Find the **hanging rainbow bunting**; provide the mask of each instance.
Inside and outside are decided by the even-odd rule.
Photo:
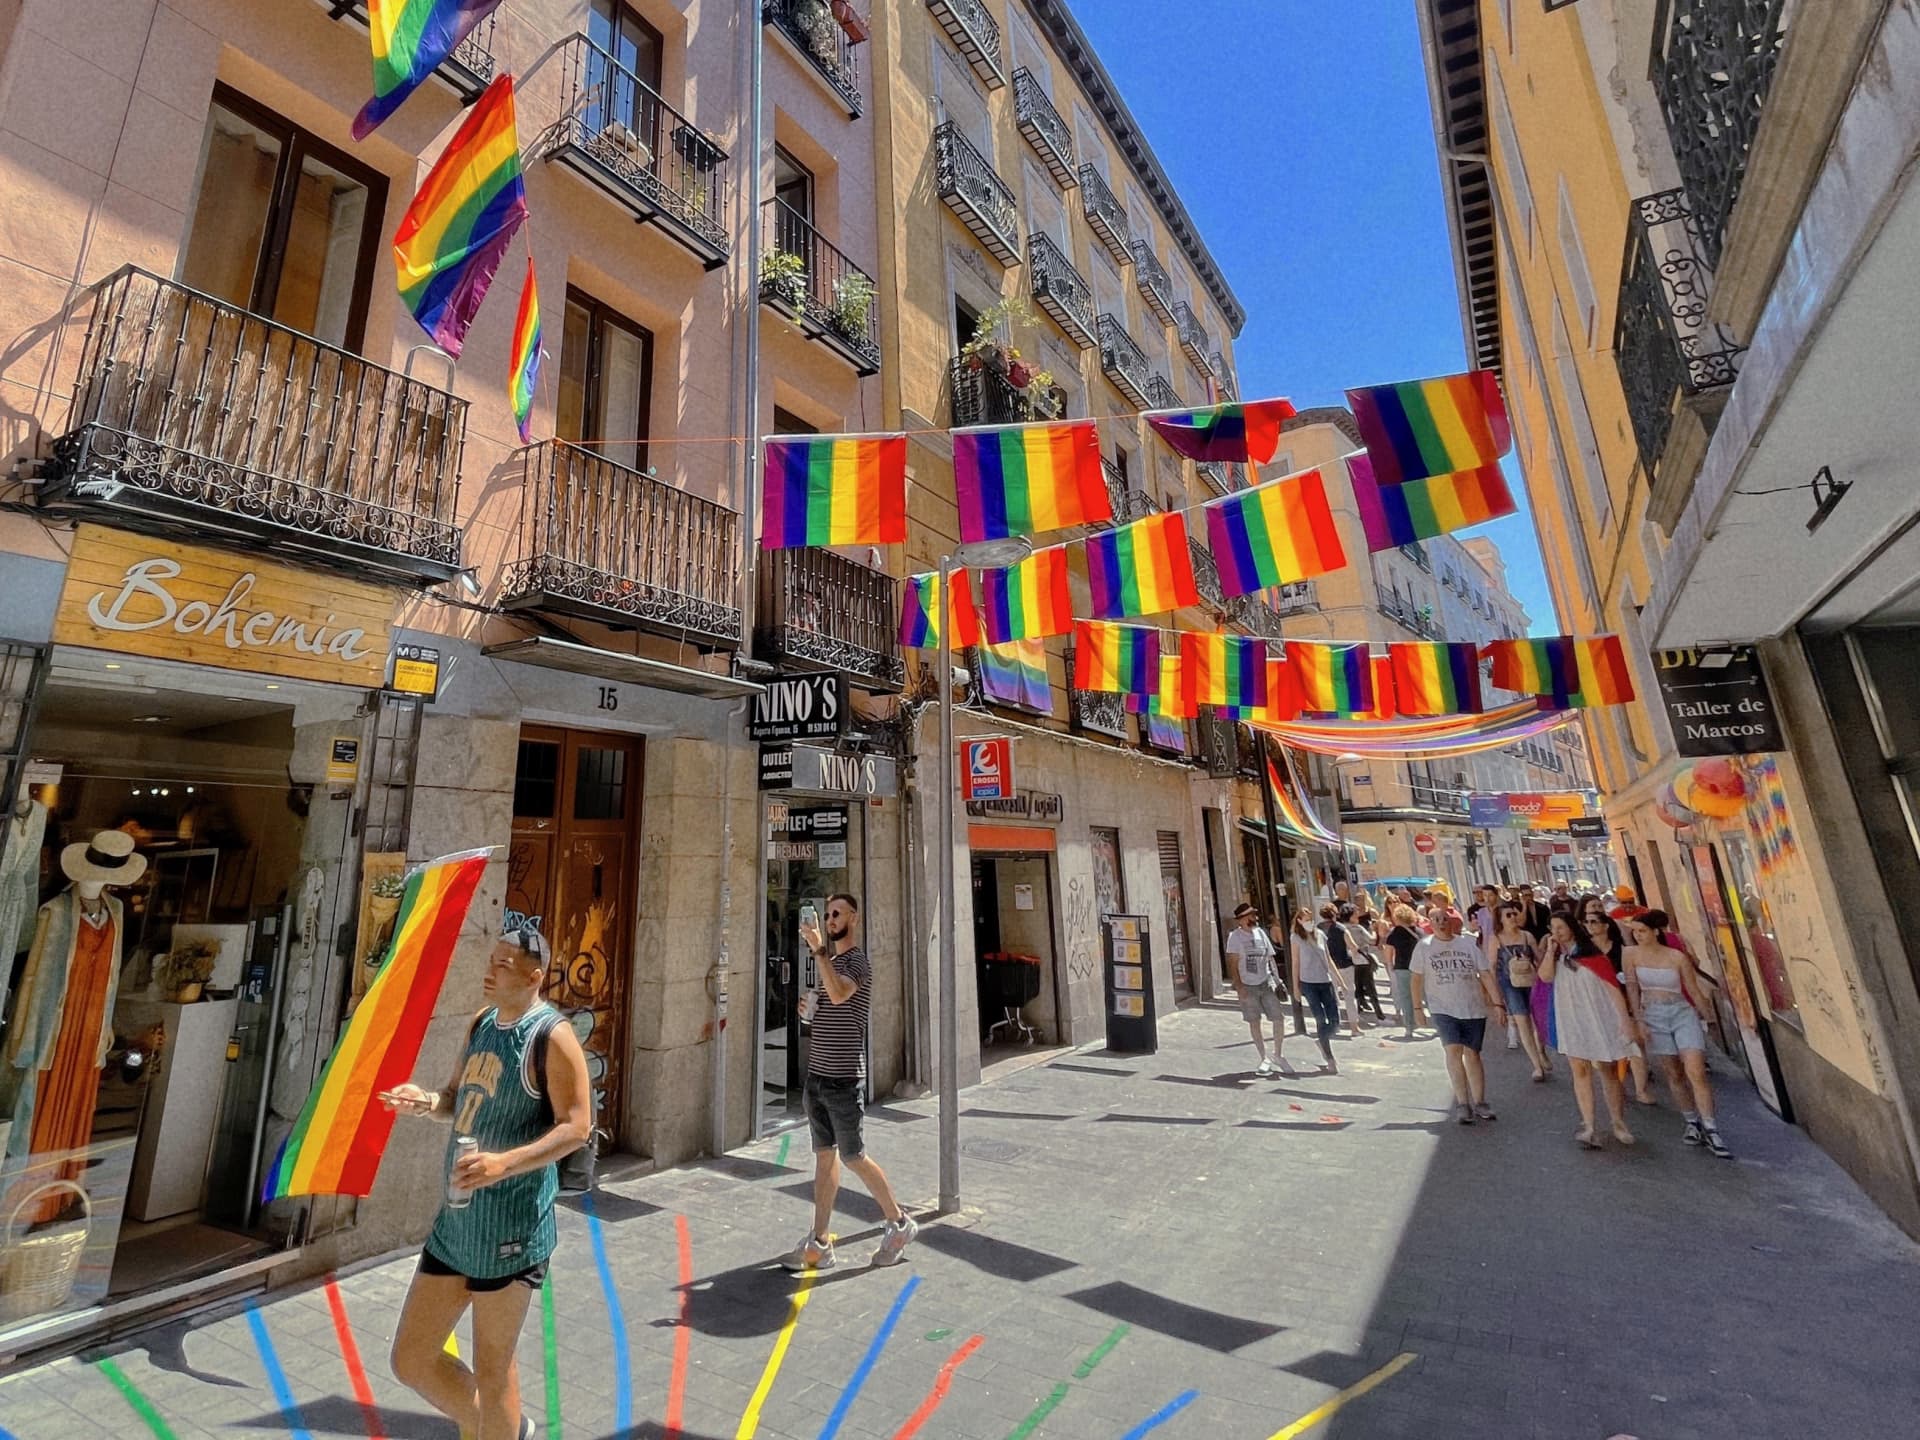
[[[1303,712],[1330,715],[1351,715],[1372,709],[1372,672],[1369,648],[1366,644],[1327,645],[1309,642],[1286,641],[1286,657],[1299,691]]]
[[[929,648],[940,644],[938,605],[938,573],[923,573],[907,576],[903,586],[899,640],[902,645],[911,648]],[[953,616],[953,637],[950,648],[957,649],[978,644],[980,636],[978,615],[973,602],[969,572],[955,569],[949,575],[949,602]]]
[[[1159,661],[1159,678],[1157,686],[1150,694],[1127,694],[1124,707],[1131,713],[1154,715],[1181,720],[1194,718],[1197,713],[1184,684],[1184,658],[1179,652],[1161,654]]]
[[[531,417],[542,353],[541,349],[542,337],[534,262],[530,254],[510,346],[509,399],[522,445],[531,444]]]
[[[1558,708],[1631,703],[1635,695],[1630,670],[1618,635],[1605,635],[1586,639],[1564,636],[1498,640],[1489,643],[1482,653],[1493,660],[1491,683],[1497,689],[1547,698]]]
[[[468,329],[527,210],[517,139],[512,75],[503,73],[488,86],[420,185],[395,234],[392,247],[402,303],[446,354],[458,359]]]
[[[1209,503],[1205,508],[1210,545],[1219,571],[1223,595],[1232,597],[1328,573],[1347,563],[1327,497],[1322,473],[1316,469],[1261,485]]]
[[[905,543],[906,535],[906,435],[900,434],[852,436],[777,436],[764,438],[762,548],[773,549],[837,545]]]
[[[1276,451],[1285,421],[1294,417],[1297,412],[1287,399],[1229,403],[1196,409],[1147,412],[1143,418],[1179,455],[1198,461],[1269,463]]]
[[[1199,604],[1184,517],[1180,512],[1151,515],[1127,525],[1087,537],[1085,546],[1094,616],[1107,619],[1161,613]]]
[[[1444,758],[1497,749],[1571,723],[1571,713],[1544,708],[1532,699],[1477,715],[1392,722],[1301,720],[1279,724],[1252,722],[1294,747],[1328,755],[1354,754],[1369,758],[1397,759]]]
[[[1272,752],[1266,755],[1266,769],[1269,788],[1281,826],[1313,842],[1337,847],[1343,844],[1341,836],[1322,821],[1293,770],[1291,758],[1282,745],[1277,764]]]
[[[1045,643],[1040,639],[1027,639],[998,644],[983,640],[975,653],[983,691],[989,700],[1046,713],[1052,710],[1052,692],[1048,675]]]
[[[1386,723],[1399,717],[1391,658],[1387,655],[1371,656],[1372,686],[1372,706],[1354,718]]]
[[[1064,545],[1037,550],[1015,566],[981,571],[985,636],[994,643],[1050,637],[1069,633],[1073,622],[1068,583],[1068,551]]]
[[[1201,705],[1252,708],[1266,704],[1268,686],[1266,641],[1258,638],[1223,634],[1187,633],[1180,636],[1180,660],[1189,708]]]
[[[1470,642],[1444,643],[1393,643],[1389,647],[1393,691],[1399,712],[1412,717],[1478,713],[1483,709],[1478,648]]]
[[[1516,512],[1517,508],[1499,463],[1393,485],[1381,485],[1375,480],[1372,463],[1365,451],[1345,457],[1354,496],[1370,552],[1375,553],[1406,544],[1429,539]]]
[[[1056,530],[1106,521],[1113,515],[1102,468],[1097,429],[1092,420],[1067,423],[955,429],[952,433],[960,532],[963,543]]]
[[[261,1200],[304,1195],[367,1195],[371,1190],[395,1116],[377,1097],[410,1079],[471,902],[492,850],[476,850],[442,857],[408,872],[386,957],[359,1004],[263,1181]]]
[[[1478,468],[1501,457],[1511,448],[1511,433],[1496,374],[1489,369],[1458,375],[1347,390],[1348,403],[1373,464],[1374,479],[1383,487]]]
[[[1086,691],[1150,694],[1157,688],[1159,677],[1160,633],[1153,628],[1110,624],[1098,621],[1077,620],[1074,627],[1074,688]]]
[[[498,6],[501,0],[366,0],[367,20],[371,43],[374,94],[351,122],[354,139],[362,140],[401,107],[417,87],[446,61],[479,23]]]

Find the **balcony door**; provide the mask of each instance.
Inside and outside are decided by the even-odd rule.
[[[576,444],[641,473],[647,469],[653,353],[652,333],[588,295],[569,286],[565,308],[556,425],[558,437]]]
[[[620,0],[591,0],[587,35],[598,52],[590,56],[589,88],[594,98],[588,119],[590,133],[599,134],[612,124],[624,125],[656,154],[657,107],[652,97],[658,97],[662,78],[663,41],[661,33]]]

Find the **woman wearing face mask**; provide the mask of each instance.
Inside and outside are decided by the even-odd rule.
[[[1648,910],[1631,917],[1626,924],[1630,942],[1623,953],[1625,986],[1639,1020],[1639,1035],[1648,1055],[1659,1060],[1674,1097],[1691,1096],[1691,1105],[1685,1110],[1684,1144],[1705,1146],[1718,1158],[1732,1158],[1732,1152],[1717,1131],[1714,1102],[1706,1064],[1703,1018],[1711,1014],[1711,1002],[1689,955],[1664,943],[1670,920],[1663,911]]]
[[[1634,1049],[1633,1024],[1621,985],[1605,955],[1563,915],[1552,920],[1553,947],[1540,967],[1540,977],[1554,984],[1555,1025],[1558,1049],[1569,1059],[1582,1124],[1575,1138],[1584,1149],[1600,1149],[1596,1132],[1591,1079],[1598,1072],[1615,1141],[1623,1146],[1636,1143],[1624,1120],[1624,1089],[1613,1065]]]
[[[1339,971],[1330,959],[1325,938],[1303,909],[1295,911],[1290,938],[1290,951],[1294,976],[1304,1004],[1313,1016],[1316,1026],[1316,1039],[1328,1074],[1338,1074],[1330,1042],[1339,1025],[1339,1001],[1335,990],[1343,984]]]

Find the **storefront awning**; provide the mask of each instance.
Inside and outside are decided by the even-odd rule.
[[[762,688],[759,684],[688,667],[540,635],[489,647],[482,652],[489,658],[510,661],[717,700],[738,700],[757,695]]]

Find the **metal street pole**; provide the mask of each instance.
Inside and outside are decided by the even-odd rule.
[[[939,1098],[939,1209],[942,1214],[956,1213],[959,1207],[959,1169],[957,1021],[957,977],[955,947],[955,901],[953,816],[955,752],[950,600],[951,555],[941,556],[938,577],[940,752],[937,833],[939,890],[939,1039],[938,1076]]]

